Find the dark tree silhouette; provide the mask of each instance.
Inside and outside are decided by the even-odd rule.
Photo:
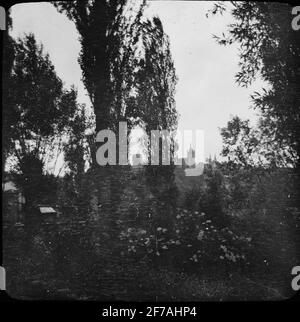
[[[170,53],[168,38],[164,33],[161,22],[157,17],[152,20],[144,20],[142,16],[146,1],[142,1],[137,4],[132,1],[117,0],[115,1],[90,1],[52,2],[58,11],[67,15],[75,24],[80,36],[81,50],[79,61],[83,74],[83,82],[88,92],[95,112],[97,132],[103,129],[112,129],[117,134],[119,121],[126,121],[130,131],[134,125],[143,125],[148,132],[152,129],[175,129],[177,122],[177,115],[174,102],[174,96],[176,77]],[[106,179],[110,176],[109,187],[111,198],[115,197],[120,189],[121,174],[117,174],[119,169],[106,169]],[[117,205],[117,199],[110,202]]]
[[[134,64],[136,63],[135,54],[137,47],[139,28],[139,22],[145,5],[144,1],[135,6],[132,1],[122,0],[109,1],[92,1],[52,2],[58,11],[66,14],[68,18],[74,22],[80,36],[81,50],[79,61],[83,75],[83,81],[88,93],[93,106],[96,118],[96,130],[97,132],[103,129],[117,129],[119,121],[126,120],[130,126],[134,118],[135,112],[133,108],[134,104],[127,103],[130,99],[132,93]]]
[[[61,12],[65,13],[75,24],[80,36],[81,50],[79,61],[83,74],[83,80],[90,97],[96,116],[96,131],[103,129],[112,129],[117,132],[119,121],[127,121],[129,129],[136,125],[143,123],[148,128],[156,129],[159,125],[165,129],[171,129],[176,125],[177,117],[174,101],[174,96],[176,77],[169,47],[168,39],[163,30],[160,19],[146,20],[142,18],[143,10],[145,5],[144,1],[134,5],[132,1],[119,0],[102,2],[90,1],[53,2],[54,6]],[[151,96],[156,98],[151,103]]]
[[[67,125],[77,109],[77,94],[75,89],[65,90],[62,82],[56,73],[48,55],[44,53],[42,45],[38,45],[33,35],[29,34],[22,39],[16,40],[13,45],[14,58],[12,72],[6,76],[10,86],[9,90],[8,107],[4,110],[7,121],[6,135],[12,148],[9,151],[8,155],[12,162],[12,169],[20,174],[19,183],[24,191],[27,207],[31,206],[33,202],[41,197],[43,182],[43,174],[51,172],[62,149],[62,141],[68,130]]]
[[[176,192],[174,189],[174,168],[172,164],[174,153],[174,143],[172,136],[164,135],[164,139],[169,142],[170,147],[167,151],[162,148],[162,143],[157,146],[151,143],[151,130],[167,130],[170,134],[177,129],[178,116],[174,98],[177,79],[174,64],[172,58],[168,36],[164,32],[162,24],[158,17],[154,17],[152,20],[147,20],[143,23],[142,34],[143,54],[140,59],[140,69],[137,75],[137,102],[140,109],[140,114],[141,124],[150,140],[145,143],[145,149],[148,154],[149,162],[155,149],[160,150],[159,166],[155,165],[149,165],[146,172],[150,186],[153,192],[160,196],[165,201],[172,196],[176,199]],[[161,166],[163,159],[167,160],[168,152],[170,156],[170,166]],[[161,192],[165,189],[165,193]],[[172,200],[174,206],[174,200]]]
[[[255,109],[259,111],[262,117],[259,129],[264,138],[264,142],[269,141],[269,153],[272,149],[281,152],[285,162],[296,165],[299,173],[300,165],[300,94],[300,48],[299,35],[291,26],[292,17],[290,4],[274,2],[259,2],[233,1],[228,4],[224,2],[217,2],[211,12],[214,14],[229,10],[234,20],[228,27],[227,33],[220,37],[215,36],[219,44],[226,45],[237,43],[240,49],[240,70],[236,76],[236,81],[243,86],[248,86],[258,75],[271,86],[267,89],[263,89],[260,93],[256,92],[252,97]]]

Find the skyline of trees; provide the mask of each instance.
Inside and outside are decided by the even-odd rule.
[[[109,89],[111,102],[108,123],[115,128],[117,121],[128,120],[130,129],[137,125],[145,126],[147,130],[154,128],[175,128],[178,120],[174,96],[177,79],[169,47],[169,40],[163,29],[160,19],[156,16],[152,19],[141,19],[144,8],[144,2],[134,9],[132,3],[113,1],[106,4],[110,16],[111,22],[104,25],[113,35],[107,37],[100,32],[100,36],[106,38],[107,44],[112,45],[110,49],[105,46],[104,51],[109,53],[108,58],[110,86],[114,89]],[[296,84],[297,70],[293,75],[293,68],[298,54],[293,31],[289,31],[289,35],[283,35],[287,27],[284,19],[280,20],[276,33],[267,28],[278,15],[275,11],[285,14],[287,7],[274,7],[274,5],[256,4],[250,7],[245,4],[238,5],[234,4],[236,8],[233,17],[237,21],[236,28],[228,31],[232,38],[218,39],[219,44],[230,44],[235,41],[241,44],[241,70],[237,75],[237,82],[241,85],[246,86],[251,83],[257,73],[261,72],[266,79],[270,78],[270,83],[274,77],[274,84],[282,72],[272,69],[274,57],[278,55],[284,56],[285,41],[291,40],[294,51],[290,49],[290,58],[283,62],[281,68],[290,68],[291,72],[285,73],[287,78],[286,83]],[[252,97],[257,109],[261,109],[262,114],[257,128],[250,129],[246,122],[236,118],[228,123],[228,128],[221,129],[221,135],[223,139],[223,156],[235,155],[235,161],[242,158],[250,160],[255,151],[258,157],[260,164],[276,166],[295,164],[297,159],[297,124],[286,126],[280,119],[285,117],[281,109],[282,103],[264,89],[261,93],[255,93]],[[60,2],[54,3],[58,10],[65,13],[68,17],[74,21],[77,27],[82,33],[81,41],[82,45],[82,50],[79,62],[86,76],[84,82],[87,89],[91,87],[91,82],[98,83],[88,60],[84,63],[86,56],[98,54],[102,57],[97,50],[89,48],[88,42],[92,43],[96,38],[84,40],[88,33],[88,29],[96,22],[96,14],[101,8],[92,1],[85,4],[74,1],[68,4]],[[50,130],[50,122],[44,122],[44,133],[36,129],[34,122],[29,123],[32,116],[27,113],[18,129],[13,127],[13,122],[9,120],[9,113],[15,113],[10,118],[17,119],[16,109],[9,107],[13,96],[4,88],[4,96],[8,100],[4,134],[11,132],[15,137],[19,136],[16,152],[26,149],[21,131],[26,132],[27,140],[32,139],[30,131],[39,132],[39,136],[36,140],[38,147],[29,147],[33,151],[44,145],[44,151],[51,151],[43,139]],[[244,34],[249,27],[253,34],[258,25],[254,21],[258,12],[262,13],[265,25],[264,30],[268,35],[261,35],[263,44],[254,51],[255,43],[251,43],[251,37],[247,40]],[[246,130],[240,139],[246,144],[242,157],[241,146],[228,148],[233,141],[229,142],[233,134],[233,126]],[[17,41],[8,38],[4,59],[12,60],[13,54],[9,49],[13,43],[17,46]],[[76,89],[71,89],[69,94],[64,96],[65,105],[71,104],[76,105],[74,98]],[[290,109],[297,104],[297,90],[292,90],[290,98]],[[248,10],[251,14],[246,25],[238,24],[239,21]],[[41,120],[37,124],[42,124],[43,117],[42,113],[36,113],[41,109],[37,108],[33,115]],[[9,149],[5,147],[11,143],[6,139],[3,152],[7,155]],[[122,17],[124,8],[131,12],[126,18]],[[279,98],[280,88],[274,87],[272,90]],[[252,53],[254,66],[250,64],[249,49]],[[274,48],[274,40],[277,36],[281,41]],[[107,111],[103,111],[104,115],[100,117],[103,121]],[[226,10],[220,5],[218,11]],[[83,24],[84,19],[87,19],[86,28]],[[90,88],[90,97],[94,95]],[[89,54],[82,54],[85,49]],[[126,109],[132,110],[127,115]],[[124,47],[130,43],[129,49]],[[7,71],[11,64],[7,63]],[[291,121],[296,122],[297,116]],[[116,20],[112,19],[115,14]],[[115,60],[112,65],[113,56]],[[158,76],[160,72],[162,77]]]

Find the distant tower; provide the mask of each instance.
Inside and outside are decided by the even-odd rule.
[[[185,164],[189,167],[191,167],[195,166],[195,150],[192,149],[191,144],[190,147],[188,151],[187,152],[187,158],[185,160]]]
[[[207,159],[207,163],[210,164],[212,163],[212,159],[211,154],[209,154],[209,158]]]
[[[212,165],[213,169],[216,169],[217,167],[217,159],[215,154],[214,156],[214,160],[213,158]]]
[[[132,158],[132,166],[137,167],[141,166],[143,164],[142,159],[142,157],[140,153],[137,153],[133,155]]]

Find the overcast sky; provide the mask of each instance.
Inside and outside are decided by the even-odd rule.
[[[238,115],[243,118],[250,118],[254,124],[256,118],[254,111],[250,109],[250,95],[253,90],[259,90],[262,85],[258,80],[252,87],[247,89],[238,87],[234,80],[234,76],[238,69],[238,50],[235,46],[227,47],[218,45],[211,36],[215,34],[220,35],[225,29],[227,24],[231,22],[229,15],[206,18],[207,11],[212,5],[211,1],[151,1],[146,11],[147,16],[156,15],[161,18],[165,32],[169,35],[171,49],[177,74],[179,78],[176,95],[176,106],[180,115],[179,124],[179,130],[204,130],[205,144],[204,149],[206,158],[210,155],[219,155],[222,146],[219,128],[225,126],[231,115]],[[67,19],[65,15],[59,14],[50,3],[28,3],[13,5],[12,10],[13,25],[12,36],[18,37],[30,32],[34,33],[38,41],[43,43],[45,49],[49,54],[58,74],[68,87],[73,84],[78,88],[79,95],[78,100],[90,107],[90,102],[81,80],[81,71],[77,61],[80,49],[77,32],[73,23]]]

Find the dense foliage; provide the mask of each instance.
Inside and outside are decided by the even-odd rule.
[[[233,21],[221,37],[215,36],[219,44],[224,45],[237,44],[239,48],[240,70],[235,77],[238,85],[249,86],[258,76],[267,84],[262,91],[253,93],[252,98],[254,107],[259,113],[261,118],[258,128],[254,130],[256,134],[251,143],[256,151],[259,141],[262,145],[260,149],[261,154],[267,154],[268,162],[271,156],[276,166],[287,165],[296,165],[299,170],[300,141],[300,115],[300,87],[300,48],[299,35],[291,26],[291,7],[288,3],[268,2],[261,2],[231,1],[230,3],[218,2],[211,11],[214,15],[228,10],[232,16]]]
[[[33,34],[29,34],[22,39],[10,40],[14,56],[11,72],[6,74],[6,82],[10,85],[7,89],[5,99],[7,104],[3,114],[5,119],[5,135],[7,142],[6,156],[5,160],[11,171],[17,172],[18,183],[24,192],[28,206],[40,198],[42,192],[48,183],[43,181],[43,175],[53,175],[57,169],[58,161],[63,149],[63,143],[70,131],[70,121],[75,115],[77,107],[77,94],[75,88],[65,89],[61,80],[57,75],[48,54],[44,53],[42,45],[38,45]],[[43,195],[48,195],[47,188]]]

